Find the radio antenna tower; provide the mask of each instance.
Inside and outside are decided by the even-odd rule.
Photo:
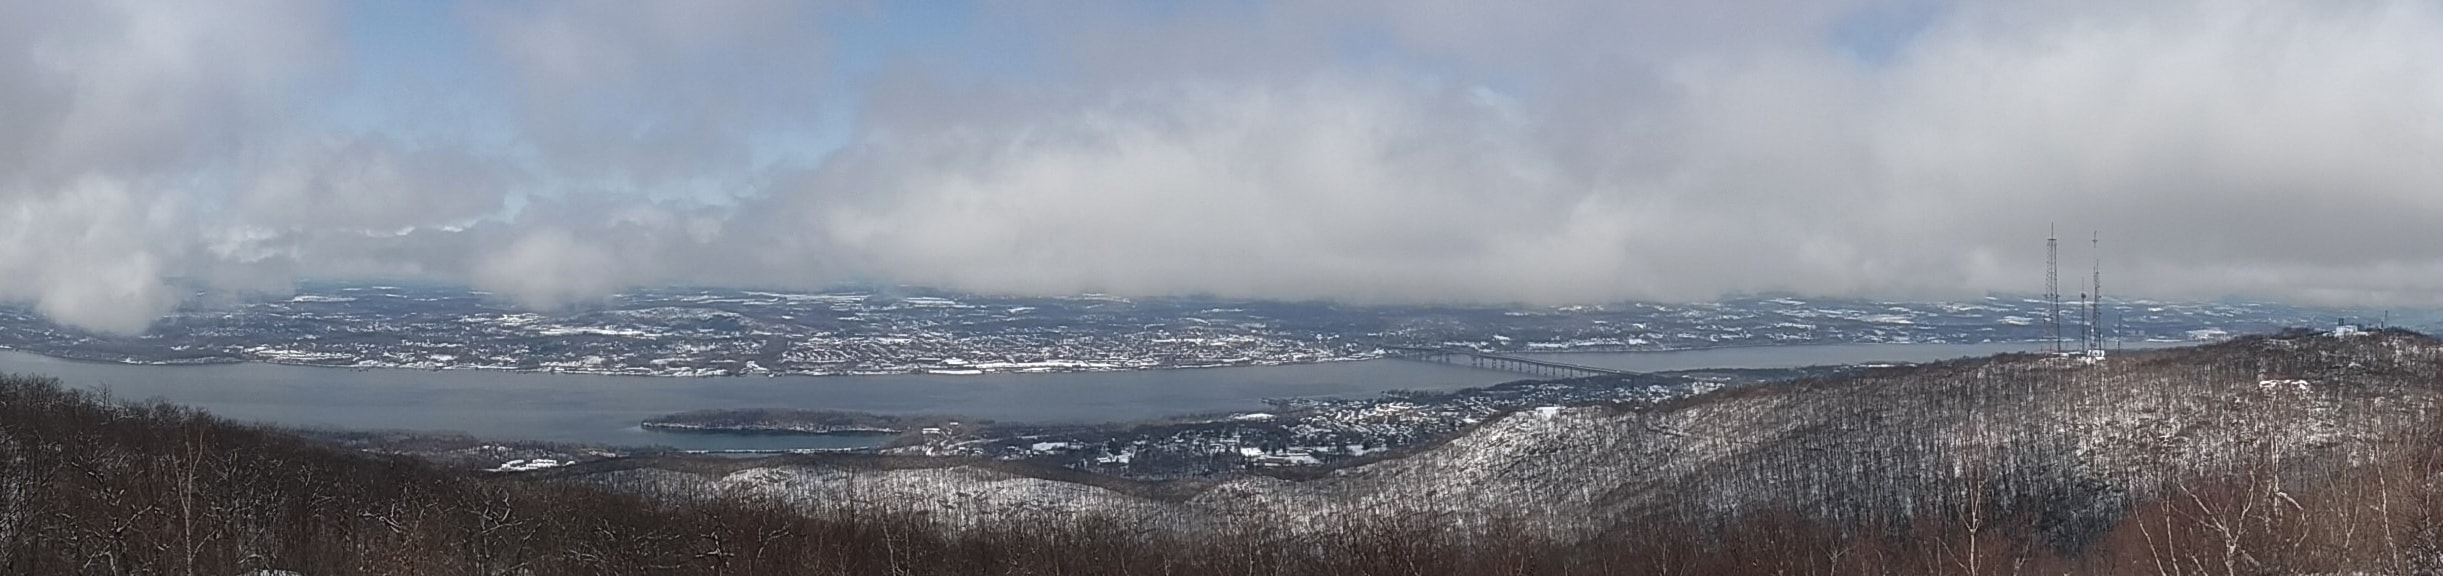
[[[2045,295],[2050,307],[2049,319],[2053,351],[2057,353],[2063,351],[2061,312],[2061,301],[2058,282],[2058,240],[2055,231],[2049,225],[2047,244],[2047,290]]]
[[[2100,233],[2096,232],[2091,240],[2091,249],[2094,261],[2092,291],[2093,296],[2088,314],[2089,347],[2090,353],[2099,352],[2103,349],[2104,330],[2101,321],[2103,304],[2101,291],[2100,256]]]

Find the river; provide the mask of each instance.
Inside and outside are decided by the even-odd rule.
[[[464,432],[478,437],[626,445],[660,444],[685,449],[775,449],[861,446],[874,441],[863,438],[646,433],[636,423],[651,416],[696,409],[776,407],[905,414],[928,413],[1007,421],[1050,422],[1101,422],[1146,419],[1179,414],[1263,409],[1262,398],[1296,396],[1365,396],[1392,389],[1447,390],[1522,379],[1518,374],[1402,360],[1124,372],[1030,374],[676,378],[478,371],[363,370],[266,364],[159,366],[70,361],[14,351],[0,351],[0,372],[52,375],[71,385],[105,390],[120,399],[161,399],[202,408],[228,418],[303,427]],[[1736,348],[1664,352],[1536,354],[1529,356],[1639,372],[1703,368],[1773,368],[1823,364],[1922,361],[2038,349],[2034,344],[1835,344]]]
[[[2051,343],[2029,342],[1961,344],[1935,343],[1896,344],[1880,343],[1858,344],[1815,344],[1776,346],[1754,346],[1654,352],[1590,353],[1524,353],[1516,356],[1601,368],[1643,372],[1657,372],[1714,368],[1785,368],[1806,366],[1890,362],[1925,362],[2017,352],[2034,352],[2049,349]],[[2133,342],[2118,345],[2124,349],[2135,350],[2195,344],[2191,342]]]

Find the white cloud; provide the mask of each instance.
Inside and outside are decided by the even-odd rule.
[[[2260,296],[2326,302],[2432,305],[2443,292],[2443,194],[2443,79],[2425,57],[2443,50],[2443,13],[2425,3],[2158,2],[2046,4],[1878,2],[1543,2],[1191,3],[1168,7],[985,2],[932,42],[845,46],[841,30],[914,29],[889,6],[748,2],[694,5],[540,2],[465,6],[471,74],[465,101],[494,107],[456,128],[330,122],[326,69],[349,66],[330,5],[257,2],[194,9],[105,3],[11,3],[0,26],[0,126],[0,180],[0,299],[30,302],[68,325],[127,333],[178,300],[167,278],[271,290],[294,275],[416,277],[471,283],[533,307],[565,306],[641,284],[817,285],[846,280],[919,283],[990,292],[1189,293],[1383,302],[1698,299],[1747,290],[1903,298],[2036,290],[2045,225],[2058,222],[2079,268],[2087,229],[2104,232],[2110,290],[2161,297]],[[1860,40],[1842,28],[1867,13],[1923,22]],[[831,146],[842,146],[819,163],[775,159],[774,145]],[[422,108],[374,117],[449,122]]]
[[[232,149],[241,149],[263,138],[293,82],[320,68],[328,39],[318,25],[321,6],[306,2],[243,1],[206,5],[162,5],[134,2],[6,2],[0,12],[0,81],[0,151],[0,269],[0,299],[32,302],[38,310],[65,324],[104,332],[138,332],[180,299],[163,278],[182,271],[194,225],[187,210],[198,208],[198,186]]]
[[[1419,54],[1458,54],[1456,67],[1305,64],[1334,54],[1321,47],[1297,59],[1256,47],[1253,58],[1290,60],[1270,71],[1236,62],[1229,35],[1194,33],[1226,24],[1154,24],[1191,42],[1074,66],[1111,65],[1123,74],[1048,72],[1106,82],[1063,92],[925,97],[878,115],[822,184],[784,192],[824,222],[825,248],[857,255],[877,276],[982,290],[1204,292],[1261,297],[1511,301],[1706,298],[1726,292],[1775,290],[1866,296],[1955,296],[2036,288],[2045,226],[2104,230],[2114,289],[2165,296],[2253,295],[2318,300],[2388,300],[2443,286],[2433,229],[2438,169],[2424,159],[2443,149],[2443,79],[2417,57],[2443,47],[2443,16],[2419,4],[2166,3],[2037,14],[1979,4],[1948,7],[1886,62],[1863,62],[1822,37],[1837,13],[1797,11],[1745,35],[1663,34],[1673,46],[1631,32],[1612,43],[1578,18],[1516,19],[1570,10],[1388,11],[1387,24]],[[1722,11],[1644,6],[1601,22],[1629,30],[1722,25]],[[1246,40],[1299,38],[1282,30],[1365,28],[1362,22],[1289,27],[1246,15]],[[1472,105],[1463,93],[1503,93],[1502,106]],[[1638,56],[1591,62],[1572,47]],[[1617,78],[1593,73],[1616,61]],[[1500,89],[1470,85],[1471,72]]]

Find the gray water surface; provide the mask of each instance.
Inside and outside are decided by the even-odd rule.
[[[866,445],[871,438],[682,434],[645,432],[636,425],[645,418],[688,410],[728,408],[800,408],[898,414],[936,414],[1019,422],[1103,422],[1148,419],[1189,413],[1261,410],[1263,398],[1295,396],[1365,397],[1390,389],[1447,390],[1520,379],[1523,375],[1398,360],[1126,372],[1028,374],[674,378],[459,370],[368,370],[264,364],[161,366],[70,361],[13,351],[0,351],[0,372],[51,375],[70,385],[105,390],[118,399],[161,399],[198,407],[227,418],[303,427],[464,432],[478,437],[629,445],[658,444],[691,449],[775,449]]]
[[[367,370],[263,364],[164,366],[80,362],[0,350],[0,372],[52,375],[73,386],[104,389],[120,399],[159,399],[195,406],[227,418],[303,427],[461,432],[479,437],[627,445],[657,444],[690,449],[773,449],[859,446],[874,441],[868,438],[647,433],[636,426],[645,418],[686,410],[728,408],[799,408],[899,414],[940,414],[1014,422],[1104,422],[1148,419],[1191,413],[1262,410],[1264,398],[1300,396],[1363,397],[1394,389],[1447,390],[1524,379],[1524,375],[1402,360],[1101,373],[680,378],[474,371]],[[1638,371],[1708,368],[1775,368],[1822,364],[1923,361],[2039,349],[2036,344],[1832,344],[1630,353],[1533,354],[1565,362]]]

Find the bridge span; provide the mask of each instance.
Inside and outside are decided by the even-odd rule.
[[[1467,366],[1485,369],[1515,372],[1548,378],[1574,378],[1631,374],[1627,371],[1520,357],[1460,348],[1384,347],[1390,357],[1404,359]]]

